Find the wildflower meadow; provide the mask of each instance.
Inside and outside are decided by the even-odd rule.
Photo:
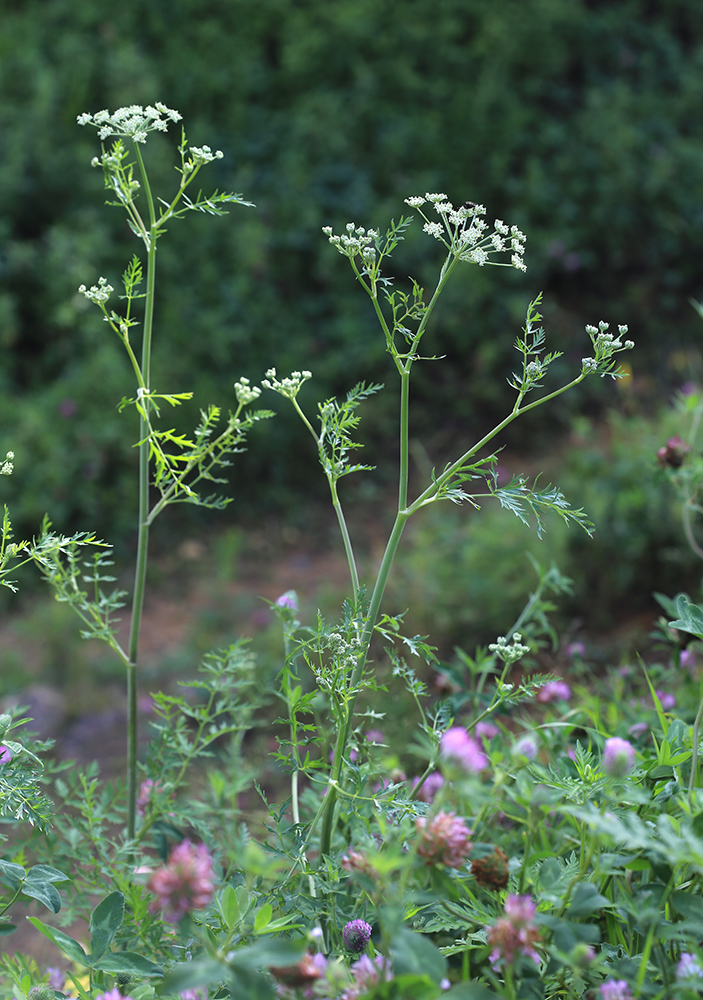
[[[87,275],[80,290],[133,378],[133,389],[119,403],[138,481],[132,589],[119,590],[110,543],[86,529],[68,536],[47,517],[32,540],[15,538],[5,505],[0,546],[0,583],[13,590],[17,568],[30,563],[76,615],[81,636],[104,642],[122,671],[127,705],[125,775],[105,782],[94,766],[59,769],[21,710],[0,716],[0,807],[3,823],[0,996],[20,1000],[151,1000],[155,997],[310,1000],[488,1000],[492,997],[683,1000],[703,994],[703,793],[699,741],[703,715],[702,608],[686,594],[658,594],[662,615],[649,658],[595,673],[586,644],[557,636],[550,616],[571,585],[555,566],[539,565],[525,582],[524,609],[486,646],[441,659],[430,635],[407,634],[405,609],[391,606],[388,586],[408,523],[435,505],[459,505],[471,519],[492,503],[539,535],[559,520],[587,537],[595,530],[587,512],[552,483],[498,465],[498,453],[510,440],[511,425],[589,379],[620,380],[622,357],[636,347],[624,323],[594,317],[583,332],[583,356],[563,380],[567,360],[542,328],[541,294],[526,302],[524,326],[511,332],[516,364],[505,374],[515,402],[500,421],[428,474],[418,489],[411,474],[412,376],[418,365],[442,366],[442,339],[435,335],[436,305],[449,283],[470,282],[476,267],[527,269],[527,235],[459,192],[399,195],[397,216],[384,224],[334,221],[320,233],[366,303],[387,355],[387,385],[361,380],[341,396],[319,399],[304,355],[295,371],[233,372],[231,399],[211,404],[162,381],[151,351],[160,336],[158,249],[177,226],[231,225],[256,207],[241,194],[203,191],[209,165],[224,153],[189,141],[179,112],[160,103],[80,114],[77,125],[96,133],[95,169],[103,173],[108,204],[124,213],[136,247],[121,276]],[[302,422],[328,488],[347,570],[347,594],[335,617],[306,617],[293,589],[267,604],[280,635],[276,664],[261,663],[243,637],[205,654],[180,693],[152,691],[142,669],[142,633],[151,527],[175,503],[217,510],[226,507],[239,453],[286,418]],[[371,575],[361,564],[345,508],[343,479],[369,472],[357,432],[368,401],[382,391],[397,400],[397,499],[383,550]],[[682,503],[685,530],[699,555],[691,523],[703,476],[691,453],[703,402],[691,394],[680,402],[681,434],[658,457]],[[438,254],[434,286],[401,279],[404,236],[418,226]],[[62,958],[50,968],[12,946],[17,903],[30,901],[35,938],[48,938]],[[151,190],[148,141],[155,131],[174,137],[174,182],[170,191]],[[262,785],[248,739],[263,724],[276,736],[277,787]],[[4,428],[2,476],[16,475],[11,426]],[[569,671],[545,672],[540,655],[558,648]],[[189,435],[170,427],[173,409],[196,413]],[[400,728],[390,710],[401,695],[406,708]],[[154,712],[145,724],[138,705],[148,695]],[[129,620],[128,642],[120,640],[120,619]],[[286,417],[265,406],[277,395]]]

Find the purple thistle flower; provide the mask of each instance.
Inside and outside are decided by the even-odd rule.
[[[514,743],[512,750],[515,756],[523,756],[532,761],[536,758],[538,751],[537,741],[533,736],[525,735]]]
[[[602,1000],[632,1000],[632,995],[628,983],[623,980],[617,980],[609,979],[599,987]]]
[[[132,1000],[132,997],[124,997],[117,988],[113,988],[113,989],[97,996],[95,1000]]]
[[[150,801],[153,794],[159,790],[159,785],[151,779],[145,779],[140,785],[139,792],[136,803],[138,815],[143,818]]]
[[[351,972],[354,979],[354,984],[349,991],[345,991],[342,996],[342,1000],[348,997],[350,1000],[370,991],[371,987],[378,983],[382,979],[389,982],[393,979],[393,970],[390,962],[383,954],[378,954],[373,961],[366,955],[362,955],[360,959],[351,966]]]
[[[175,922],[192,910],[204,908],[210,903],[214,889],[212,863],[212,858],[205,844],[194,845],[188,840],[184,840],[171,850],[167,864],[153,873],[146,887],[157,895],[151,906],[152,912],[163,911],[164,920]]]
[[[64,992],[65,978],[65,973],[60,969],[56,967],[47,967],[48,981],[51,988],[59,991]]]
[[[4,745],[0,745],[0,765],[8,764],[12,759],[12,753],[10,749]]]
[[[499,731],[498,727],[494,723],[487,721],[481,721],[476,724],[474,731],[478,738],[485,738],[489,740],[498,735]]]
[[[343,937],[346,948],[351,952],[360,953],[365,949],[370,939],[372,931],[372,925],[361,919],[356,919],[347,923],[343,930]]]
[[[673,694],[657,689],[656,694],[663,711],[669,711],[675,707],[676,703],[676,699]]]
[[[429,804],[433,802],[436,795],[444,783],[444,779],[440,772],[436,771],[430,773],[421,786],[417,794],[418,799]],[[419,778],[413,778],[413,789],[418,784]]]
[[[680,651],[680,666],[693,674],[696,666],[696,656],[695,651],[689,648],[686,648]]]
[[[536,906],[530,897],[511,894],[507,897],[504,907],[504,916],[498,919],[494,925],[489,928],[487,940],[492,949],[489,960],[494,970],[501,962],[511,966],[519,953],[527,957],[539,965],[540,958],[534,947],[540,940],[539,932],[533,923],[536,912]]]
[[[678,980],[699,979],[703,978],[703,969],[699,963],[697,957],[690,953],[682,953],[676,968],[676,975]]]
[[[606,740],[602,761],[602,767],[604,772],[611,777],[622,778],[628,775],[634,767],[635,752],[634,747],[626,740],[617,737],[613,737]]]
[[[298,611],[298,600],[296,591],[292,590],[288,590],[277,599],[275,603],[276,607],[283,609],[288,609],[292,611]]]
[[[477,741],[471,737],[464,727],[452,727],[443,734],[440,741],[440,753],[447,761],[457,765],[469,773],[478,773],[486,767],[487,760]]]
[[[421,836],[418,848],[418,854],[426,859],[428,864],[443,864],[451,868],[459,868],[464,865],[472,848],[469,838],[471,833],[464,821],[452,812],[439,811],[435,816],[429,819],[422,817],[416,818],[416,827]]]
[[[375,729],[370,729],[366,734],[366,738],[369,743],[374,744],[385,744],[386,740],[385,734],[381,730]]]
[[[549,703],[560,700],[568,701],[571,695],[571,690],[568,684],[562,680],[557,680],[546,683],[539,691],[537,695],[537,701],[541,703]]]

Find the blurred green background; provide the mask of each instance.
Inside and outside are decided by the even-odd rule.
[[[94,131],[76,126],[80,112],[160,101],[182,112],[189,139],[225,153],[203,173],[203,187],[238,191],[257,205],[214,220],[193,215],[174,225],[160,246],[154,372],[157,391],[196,390],[195,408],[174,416],[187,428],[197,422],[197,404],[234,404],[232,383],[243,374],[258,382],[267,368],[313,370],[304,403],[345,391],[360,378],[393,384],[393,374],[368,301],[320,230],[347,222],[380,227],[404,212],[407,195],[443,190],[456,204],[469,198],[527,233],[527,275],[496,268],[465,268],[446,292],[427,347],[447,359],[419,366],[413,396],[416,475],[443,460],[503,416],[511,398],[505,379],[515,361],[512,345],[529,301],[542,289],[548,346],[565,354],[552,372],[564,378],[587,352],[584,323],[627,323],[637,350],[626,356],[634,375],[623,385],[595,381],[512,427],[507,440],[512,471],[546,470],[598,523],[594,543],[554,529],[538,555],[576,578],[575,608],[598,623],[651,602],[651,591],[697,584],[700,574],[684,543],[671,491],[655,465],[656,450],[678,426],[667,410],[674,387],[701,379],[701,324],[688,299],[703,299],[703,5],[697,0],[255,0],[126,0],[109,5],[83,0],[4,0],[0,40],[0,449],[16,452],[16,474],[1,483],[19,534],[34,532],[46,511],[61,531],[91,528],[128,552],[134,527],[136,430],[115,407],[131,391],[129,363],[77,286],[104,275],[115,287],[130,255],[141,250],[118,209],[106,208],[101,174],[89,166],[99,147]],[[429,629],[436,620],[450,640],[506,627],[504,601],[520,601],[531,581],[521,552],[531,537],[510,515],[451,513],[419,519],[397,579],[399,602],[417,601]],[[320,548],[336,544],[309,511],[324,500],[326,487],[303,429],[287,416],[259,428],[231,476],[235,503],[215,521],[197,512],[168,513],[155,538],[162,548],[210,523],[230,532],[239,520],[270,518],[292,525],[289,541]],[[370,402],[363,432],[375,473],[346,488],[352,523],[383,525],[395,467],[394,391]],[[392,258],[399,282],[409,274],[429,285],[439,265],[437,244],[416,229]],[[154,187],[165,195],[173,189],[176,129],[150,139],[146,151]]]

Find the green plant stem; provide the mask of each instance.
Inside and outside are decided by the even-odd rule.
[[[694,721],[692,735],[692,745],[691,768],[688,790],[689,808],[692,812],[692,800],[693,790],[696,784],[698,763],[698,749],[700,728],[703,717],[703,698],[702,696],[697,714]]]
[[[350,574],[354,604],[356,605],[358,600],[360,585],[357,567],[351,540],[340,500],[338,496],[336,481],[328,476],[328,480],[332,499],[332,503],[338,522],[342,538]]]
[[[407,509],[409,515],[426,505],[435,501],[442,487],[449,483],[452,477],[459,472],[468,460],[489,443],[504,429],[518,417],[555,398],[579,384],[587,375],[582,372],[577,378],[549,394],[523,407],[519,406],[520,398],[512,412],[490,431],[477,443],[447,468],[441,476],[421,493]]]
[[[139,442],[138,543],[128,649],[127,682],[127,764],[128,802],[127,835],[130,840],[134,840],[136,829],[136,811],[138,792],[138,655],[148,559],[149,527],[149,458],[148,421],[140,415]],[[150,392],[150,366],[154,308],[156,253],[155,215],[153,200],[146,172],[139,148],[135,143],[135,150],[149,206],[151,225],[151,233],[143,232],[142,237],[147,248],[147,279],[141,363],[141,370],[145,392]],[[144,405],[149,408],[149,401],[145,398]]]
[[[325,468],[325,474],[329,485],[333,507],[339,524],[351,579],[353,599],[356,605],[359,592],[359,579],[356,561],[350,536],[337,490],[336,480]],[[294,395],[291,400],[293,406],[316,443],[319,453],[321,444],[320,439],[307,417],[299,405]]]
[[[351,695],[347,703],[345,721],[338,731],[331,771],[331,782],[327,792],[321,826],[320,845],[321,856],[329,853],[334,825],[334,815],[337,799],[337,786],[340,782],[344,751],[350,734],[356,700],[356,690],[362,677],[381,603],[390,572],[405,525],[410,515],[406,512],[399,511],[390,535],[378,574],[372,595],[366,622],[361,638],[361,649],[350,680]]]

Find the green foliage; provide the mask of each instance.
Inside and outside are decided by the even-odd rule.
[[[46,512],[68,534],[87,524],[118,542],[128,531],[130,451],[114,412],[95,417],[104,399],[116,405],[129,391],[125,370],[115,363],[104,329],[96,328],[75,288],[104,274],[113,285],[135,247],[117,212],[104,216],[101,172],[84,170],[96,149],[85,129],[76,139],[76,115],[167,94],[186,113],[194,142],[216,142],[226,156],[209,166],[214,188],[247,190],[259,208],[192,236],[175,226],[160,249],[159,270],[172,289],[157,306],[169,340],[158,346],[165,384],[176,389],[196,375],[197,394],[226,402],[233,376],[244,371],[257,380],[274,357],[281,370],[292,370],[305,357],[326,400],[362,379],[379,381],[384,357],[363,307],[320,237],[320,227],[363,216],[375,221],[395,213],[399,192],[435,190],[489,204],[530,234],[527,261],[531,288],[543,288],[560,333],[553,349],[575,358],[583,317],[598,315],[604,300],[638,332],[639,369],[653,372],[654,393],[663,377],[676,377],[677,348],[697,344],[696,316],[684,305],[689,295],[701,300],[697,262],[703,133],[698,108],[703,22],[695,0],[605,5],[555,0],[462,1],[421,0],[409,8],[357,0],[292,6],[279,0],[203,8],[185,0],[145,7],[133,0],[105,10],[85,0],[33,0],[5,12],[0,83],[5,152],[0,170],[0,213],[4,251],[0,304],[3,355],[0,423],[20,459],[7,499],[22,535],[30,534]],[[521,314],[527,285],[518,274],[496,298],[484,272],[476,272],[471,283],[452,288],[442,304],[441,337],[426,353],[446,355],[450,363],[440,381],[430,364],[418,377],[417,410],[433,428],[456,434],[456,428],[493,419],[506,402],[499,390],[511,348],[496,335]],[[277,441],[247,459],[237,493],[259,507],[246,486],[267,465],[273,482],[308,488],[311,467],[287,457],[301,446],[298,429],[283,424]],[[428,245],[408,234],[406,244],[418,287],[425,287],[430,260]],[[154,134],[147,150],[155,178],[175,179],[165,142]],[[565,402],[529,428],[529,440],[567,422],[573,404]],[[193,421],[184,411],[176,430],[181,434]],[[399,323],[407,307],[396,297]]]

